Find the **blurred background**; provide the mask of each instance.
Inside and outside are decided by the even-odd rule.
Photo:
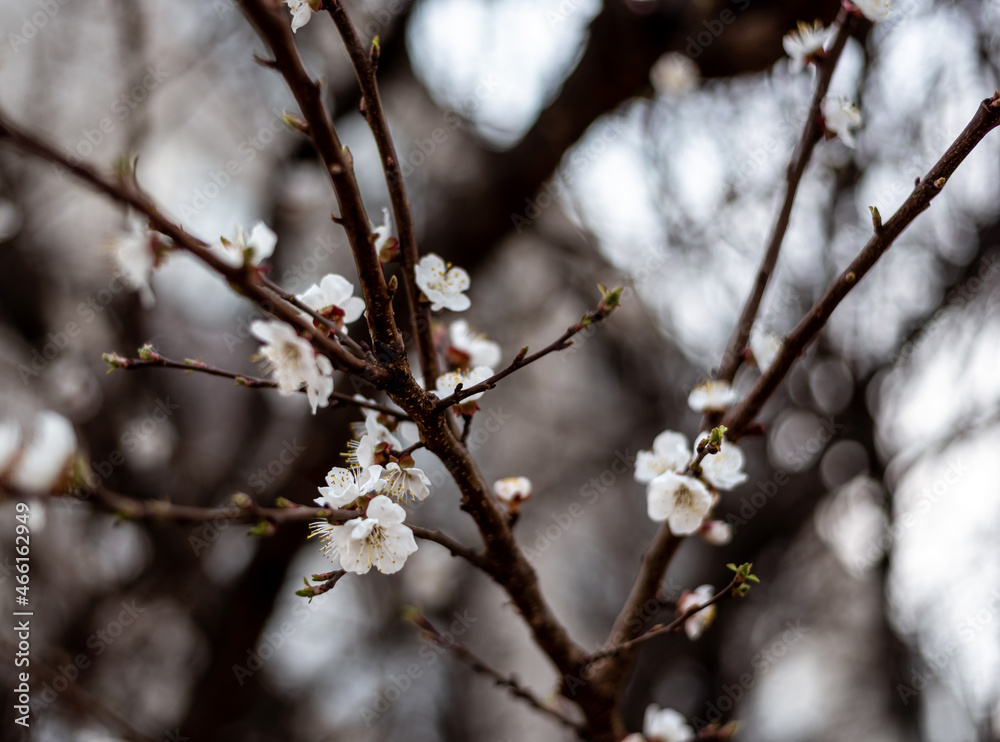
[[[471,441],[487,478],[528,475],[536,491],[516,527],[556,612],[587,649],[604,640],[655,530],[630,464],[663,428],[698,433],[686,392],[717,364],[760,258],[811,92],[812,72],[792,72],[780,41],[798,20],[833,20],[839,3],[790,0],[416,0],[349,2],[362,38],[381,37],[381,88],[415,210],[421,251],[437,253],[472,272],[470,324],[500,342],[508,359],[522,346],[547,344],[597,302],[596,282],[629,286],[621,312],[568,350],[530,367],[485,396]],[[646,644],[627,692],[627,721],[637,731],[648,703],[674,707],[696,722],[739,718],[744,740],[1000,740],[1000,140],[991,134],[844,304],[762,413],[766,435],[744,439],[750,482],[725,495],[716,512],[737,529],[730,546],[685,541],[664,582],[663,593],[728,581],[726,561],[751,561],[763,582],[745,601],[725,603],[713,627],[695,644],[678,634]],[[225,520],[192,526],[121,522],[82,503],[35,501],[32,522],[33,679],[36,740],[569,740],[569,734],[421,639],[399,611],[407,603],[546,698],[553,693],[554,673],[497,587],[433,544],[423,543],[400,574],[347,578],[311,604],[294,595],[304,576],[332,568],[298,525],[259,539]],[[0,151],[0,414],[23,419],[50,408],[72,419],[104,484],[135,496],[204,505],[226,504],[234,491],[308,504],[345,445],[358,412],[331,408],[311,417],[305,401],[164,370],[106,374],[101,352],[131,354],[146,341],[169,358],[191,357],[244,373],[259,373],[247,327],[259,314],[195,261],[174,254],[153,279],[158,302],[148,309],[115,281],[107,243],[124,225],[124,214],[56,169],[3,147]],[[3,0],[0,4],[0,107],[68,155],[107,170],[124,154],[139,154],[138,179],[167,213],[207,241],[263,218],[279,235],[273,278],[298,293],[330,271],[356,279],[344,234],[328,219],[335,202],[314,152],[279,119],[294,103],[279,77],[251,59],[264,48],[231,0]],[[786,333],[871,235],[870,204],[888,218],[998,85],[1000,2],[897,0],[889,19],[849,42],[830,91],[857,101],[865,117],[857,149],[821,142],[803,182],[761,320],[772,332]],[[389,201],[345,52],[329,19],[317,16],[295,36],[310,72],[323,79],[338,128],[354,155],[370,216]],[[436,484],[433,495],[407,517],[476,545],[479,539],[442,470],[417,454]],[[0,606],[12,610],[14,502],[0,500]],[[1,664],[4,738],[13,729],[12,660]],[[3,657],[13,657],[14,636],[4,621]],[[736,386],[748,389],[757,371],[744,368]]]

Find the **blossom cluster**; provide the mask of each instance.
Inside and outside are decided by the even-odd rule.
[[[332,524],[323,519],[311,524],[312,535],[320,537],[324,543],[323,552],[331,558],[338,557],[343,569],[360,574],[367,573],[373,565],[382,573],[393,573],[401,569],[407,557],[417,549],[412,530],[404,524],[406,512],[400,504],[411,499],[421,501],[429,496],[431,482],[425,473],[414,465],[412,457],[406,454],[395,434],[398,424],[394,417],[371,410],[367,412],[358,440],[352,441],[348,458],[349,468],[335,467],[326,475],[326,486],[318,488],[319,494],[315,501],[320,506],[332,510],[345,509],[358,511],[360,515],[341,524]]]
[[[799,21],[796,30],[789,32],[783,39],[783,48],[790,58],[792,70],[797,72],[827,56],[827,45],[835,34],[835,28],[825,28],[820,20],[816,20],[811,24]],[[828,137],[838,137],[847,147],[856,147],[854,132],[862,123],[861,113],[854,103],[841,96],[826,96],[821,103],[823,128]],[[843,0],[846,11],[875,23],[885,20],[891,12],[891,0]]]

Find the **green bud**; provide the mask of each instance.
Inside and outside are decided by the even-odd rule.
[[[259,537],[267,537],[274,534],[276,530],[275,526],[266,520],[261,520],[248,531],[248,536]]]
[[[600,284],[598,286],[602,294],[602,298],[597,310],[605,314],[609,313],[619,306],[624,287],[619,285],[609,290],[604,286]]]
[[[253,503],[251,498],[247,494],[240,492],[233,494],[232,501],[235,506],[242,509],[251,507]]]
[[[294,130],[304,133],[308,133],[309,129],[308,123],[302,118],[285,110],[282,114],[282,120],[285,125]]]

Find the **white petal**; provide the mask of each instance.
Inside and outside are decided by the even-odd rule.
[[[269,257],[273,254],[277,241],[277,234],[262,222],[258,222],[252,229],[246,245],[251,249],[252,259],[253,264],[257,264],[261,261]]]

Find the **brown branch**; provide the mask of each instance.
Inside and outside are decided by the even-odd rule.
[[[816,84],[808,114],[799,140],[787,170],[784,200],[775,222],[751,292],[743,308],[738,322],[728,343],[715,378],[732,382],[743,358],[742,352],[746,345],[768,282],[774,270],[790,218],[798,187],[816,144],[823,135],[821,108],[822,102],[828,90],[834,71],[851,32],[854,17],[842,8],[836,22],[839,26],[833,43],[824,58],[818,61]]]
[[[327,573],[315,574],[311,575],[311,579],[322,584],[310,585],[306,582],[307,587],[303,589],[296,591],[296,595],[309,598],[310,600],[331,590],[346,574],[346,570],[337,570]]]
[[[497,686],[507,689],[515,697],[524,701],[533,708],[552,717],[575,732],[582,737],[582,730],[580,726],[557,710],[545,704],[513,677],[504,675],[476,656],[467,645],[445,637],[420,613],[410,617],[414,624],[419,627],[427,638],[439,645],[451,650],[475,671],[492,679]]]
[[[971,121],[943,156],[917,184],[911,194],[895,213],[873,236],[842,274],[837,278],[800,322],[785,338],[783,344],[768,370],[762,374],[745,398],[725,415],[723,422],[729,430],[727,436],[735,442],[747,428],[798,358],[823,327],[834,310],[891,246],[904,229],[921,213],[927,209],[960,164],[986,135],[1000,124],[1000,91],[981,103]]]
[[[344,42],[356,74],[362,95],[361,108],[375,140],[381,160],[399,237],[403,268],[404,285],[409,309],[412,335],[415,339],[426,388],[432,388],[441,371],[432,333],[429,307],[419,301],[420,292],[415,279],[415,267],[419,257],[411,208],[379,92],[375,65],[368,51],[364,48],[353,24],[342,2],[338,0],[326,0],[323,5],[333,19]]]
[[[133,184],[127,185],[123,179],[118,183],[112,183],[88,165],[81,163],[74,164],[49,144],[15,125],[0,111],[0,140],[6,140],[21,149],[62,168],[113,200],[142,214],[149,220],[150,228],[169,237],[175,245],[194,255],[222,276],[235,288],[265,311],[301,330],[311,341],[315,347],[326,355],[337,369],[363,376],[375,386],[383,384],[387,375],[384,370],[352,355],[338,344],[318,331],[297,312],[260,284],[257,271],[225,263],[210,251],[207,244],[186,232],[183,228],[161,214],[154,203]]]
[[[273,5],[265,0],[239,0],[242,10],[273,53],[275,59],[269,64],[281,74],[298,104],[306,125],[307,132],[327,170],[340,208],[336,221],[345,228],[359,274],[370,332],[378,358],[406,365],[405,350],[397,328],[387,285],[378,256],[373,247],[374,237],[354,173],[353,160],[349,152],[341,143],[322,100],[321,86],[308,75],[297,52],[287,16],[282,12],[275,12]]]
[[[274,525],[310,522],[320,518],[340,525],[360,516],[357,510],[331,509],[308,506],[300,506],[289,503],[284,507],[261,507],[246,494],[238,492],[233,498],[233,504],[227,507],[207,507],[179,505],[163,500],[139,500],[99,486],[81,493],[62,492],[52,495],[70,500],[90,502],[95,507],[129,520],[146,520],[162,522],[189,523],[223,520],[233,523],[257,523],[264,521]],[[408,525],[415,537],[441,545],[453,555],[464,559],[477,568],[485,569],[483,556],[456,541],[438,530]],[[21,497],[21,492],[10,492]]]
[[[600,660],[616,656],[652,639],[675,631],[681,627],[685,621],[712,605],[733,594],[733,590],[741,583],[741,578],[737,574],[728,585],[704,603],[691,608],[668,624],[656,627],[629,640],[614,644],[593,654],[587,659],[587,663],[591,664]]]
[[[192,360],[178,361],[166,358],[155,352],[150,350],[147,358],[127,358],[113,354],[105,354],[105,361],[115,368],[125,370],[133,370],[153,368],[161,368],[181,370],[187,372],[197,372],[235,380],[239,386],[251,388],[278,388],[277,382],[271,379],[249,376],[210,366],[201,361]],[[329,397],[335,400],[338,406],[349,405],[370,409],[393,416],[400,420],[411,420],[408,416],[399,410],[363,399],[358,399],[351,395],[333,391]],[[305,393],[305,387],[297,391]]]
[[[590,325],[595,324],[608,317],[611,311],[599,308],[586,314],[583,319],[570,327],[558,338],[547,346],[533,354],[527,355],[527,346],[522,348],[510,365],[483,381],[467,388],[461,387],[451,395],[438,401],[435,409],[439,411],[459,403],[471,396],[494,388],[496,383],[522,368],[554,352],[560,351],[570,346],[569,340]]]
[[[260,280],[267,288],[298,309],[311,317],[315,323],[319,323],[336,336],[339,341],[359,358],[365,358],[364,349],[356,342],[341,328],[334,322],[323,316],[304,303],[295,295],[286,291],[263,275]],[[368,359],[370,363],[374,361],[373,357]]]
[[[635,638],[644,628],[641,618],[644,612],[644,606],[650,598],[657,594],[663,576],[683,538],[675,535],[670,531],[669,524],[664,522],[659,528],[653,542],[643,556],[639,572],[628,597],[616,620],[608,637],[607,646],[618,645]]]

